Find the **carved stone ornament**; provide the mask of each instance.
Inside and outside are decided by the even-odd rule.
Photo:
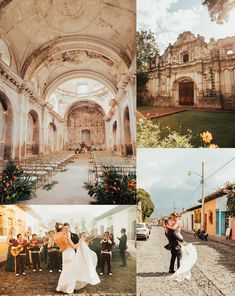
[[[42,22],[49,26],[51,28],[59,32],[68,33],[76,33],[84,29],[92,23],[93,23],[100,13],[102,8],[102,0],[36,0],[36,6],[37,10]]]

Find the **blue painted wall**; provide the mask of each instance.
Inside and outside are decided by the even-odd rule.
[[[217,209],[216,216],[216,235],[224,235],[225,233],[225,220],[226,210],[227,196],[222,196],[224,197],[217,198],[216,201],[216,211]]]

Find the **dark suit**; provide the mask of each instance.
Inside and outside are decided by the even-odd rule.
[[[119,244],[120,254],[122,261],[122,266],[126,266],[127,265],[126,262],[126,257],[127,241],[127,235],[124,233],[121,237],[120,239],[119,237]]]
[[[74,244],[77,244],[79,242],[79,238],[77,234],[76,233],[72,233],[71,231],[70,235],[71,233],[71,239]]]
[[[76,233],[72,233],[71,231],[70,236],[71,234],[71,239],[74,244],[77,244],[79,241],[79,237]],[[75,252],[77,251],[76,249]]]
[[[171,259],[170,263],[169,272],[173,272],[174,271],[174,267],[176,258],[177,258],[177,270],[180,266],[180,261],[182,257],[181,245],[180,245],[178,240],[174,233],[174,231],[170,229],[168,229],[168,231],[166,234],[167,237],[169,241],[169,249],[171,252]]]

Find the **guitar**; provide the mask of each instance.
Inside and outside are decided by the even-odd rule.
[[[21,253],[19,252],[22,252],[24,248],[22,245],[20,245],[18,246],[13,249],[11,248],[10,252],[12,256],[16,257],[17,256]]]
[[[32,244],[32,243],[28,245],[27,249],[29,249],[29,250],[36,246],[40,246],[40,247],[44,244],[42,243],[36,244]]]

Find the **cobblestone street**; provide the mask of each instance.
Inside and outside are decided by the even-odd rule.
[[[168,296],[172,295],[183,296],[203,296],[207,295],[212,296],[222,296],[220,295],[230,296],[234,295],[235,287],[235,248],[210,241],[206,242],[194,239],[192,235],[187,233],[183,233],[186,243],[193,242],[197,249],[198,259],[192,270],[192,277],[190,281],[185,280],[183,283],[179,283],[167,280],[169,276],[168,272],[170,259],[170,251],[168,251],[163,247],[168,243],[162,227],[154,226],[149,241],[138,241],[137,246],[138,249],[137,254],[137,295],[146,296]]]
[[[59,272],[50,273],[44,268],[43,272],[34,272],[31,270],[26,270],[27,274],[24,276],[15,277],[14,273],[5,272],[3,267],[0,271],[0,296],[7,296],[13,295],[20,296],[52,296],[67,295],[65,294],[56,292],[56,287],[59,276]],[[102,296],[132,296],[136,294],[136,261],[134,257],[132,260],[127,261],[128,266],[125,268],[119,268],[120,262],[119,260],[113,260],[112,265],[112,269],[113,275],[111,276],[106,275],[100,276],[101,280],[101,283],[95,286],[88,285],[83,289],[71,295]]]

